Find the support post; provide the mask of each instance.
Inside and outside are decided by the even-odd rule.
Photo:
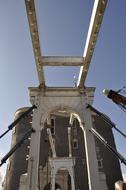
[[[89,190],[98,190],[102,189],[100,187],[99,175],[98,170],[98,164],[96,154],[95,143],[94,138],[90,131],[90,130],[93,126],[92,125],[92,119],[91,112],[90,110],[86,108],[86,95],[83,95],[83,100],[82,102],[83,106],[84,122],[83,127],[82,125],[84,136],[85,145],[86,157],[87,166],[88,178],[89,186]]]
[[[45,125],[41,126],[40,125],[41,112],[40,109],[41,105],[39,105],[37,109],[34,111],[33,116],[33,120],[32,125],[35,130],[35,133],[31,135],[30,145],[30,149],[28,165],[28,173],[27,186],[27,190],[37,190],[38,188],[38,174],[39,160],[40,144],[40,140],[41,128],[45,127],[43,126]]]
[[[56,178],[55,174],[56,176],[55,172],[55,168],[53,166],[51,169],[51,190],[55,190],[55,176]]]
[[[74,177],[74,173],[73,169],[74,165],[72,168],[72,171],[69,171],[69,172],[71,179],[71,189],[74,190],[75,190],[75,184]]]
[[[68,127],[68,139],[69,151],[69,157],[71,158],[72,157],[72,153],[71,140],[71,129],[72,128]]]

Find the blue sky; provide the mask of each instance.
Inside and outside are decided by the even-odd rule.
[[[18,0],[1,0],[0,3],[0,85],[1,89],[0,98],[0,133],[6,130],[8,125],[14,120],[14,112],[21,107],[30,106],[29,100],[28,87],[31,86],[38,86],[38,81],[34,58],[28,24],[25,7],[24,0],[16,1]],[[116,91],[126,84],[125,74],[126,66],[125,61],[126,63],[126,21],[125,23],[126,13],[125,9],[126,5],[126,0],[112,0],[108,2],[98,39],[91,63],[86,81],[86,86],[95,86],[96,90],[94,102],[94,105],[97,109],[106,114],[116,123],[119,129],[126,133],[126,114],[120,110],[117,106],[108,99],[102,95],[102,90],[105,88],[110,88]],[[89,22],[94,0],[38,0],[36,5],[37,7],[37,14],[39,26],[40,38],[42,51],[42,55],[73,56],[82,56],[88,29]],[[52,69],[45,69],[45,74],[47,81],[47,85],[52,86],[69,86],[73,85],[73,77],[74,75],[78,76],[79,68],[57,69],[58,68]],[[114,132],[117,148],[122,155],[126,157],[125,139],[118,134]],[[0,155],[3,156],[9,150],[10,146],[11,133],[1,140],[0,145]],[[123,173],[126,173],[126,167],[122,166]],[[3,166],[0,170],[4,170]]]

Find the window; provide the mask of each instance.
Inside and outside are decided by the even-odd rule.
[[[76,149],[78,148],[78,140],[77,139],[73,139],[73,148]]]
[[[77,135],[77,127],[73,127],[73,136],[76,137]]]
[[[99,159],[98,162],[98,168],[101,168],[99,169],[103,168],[103,159]]]
[[[51,134],[55,134],[55,130],[54,127],[51,126]]]
[[[74,121],[73,130],[73,135],[75,139],[77,136],[77,120]]]
[[[52,136],[53,135],[55,135],[55,119],[53,118],[51,118],[51,124],[50,128]]]
[[[96,153],[99,154],[100,150],[100,149],[96,144]]]
[[[51,126],[54,126],[55,123],[54,118],[51,118]]]

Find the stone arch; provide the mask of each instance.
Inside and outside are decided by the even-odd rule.
[[[71,172],[70,168],[67,167],[63,165],[64,166],[62,166],[58,168],[57,167],[56,173],[57,175],[59,171],[63,170],[63,167],[65,171],[66,170],[70,176],[71,174]]]
[[[69,114],[73,114],[73,115],[78,121],[80,125],[80,126],[82,129],[83,131],[83,127],[82,127],[84,122],[83,119],[82,111],[81,113],[80,110],[67,106],[63,105],[61,106],[63,107],[59,106],[51,107],[51,108],[46,110],[44,113],[45,114],[42,114],[40,121],[41,124],[44,124],[47,118],[53,113],[54,113],[59,110],[64,110],[68,112]]]
[[[51,113],[55,110],[61,110],[65,109],[70,112],[73,113],[75,113],[76,117],[78,115],[80,119],[79,120],[83,122],[83,105],[85,104],[83,104],[85,100],[80,96],[78,95],[72,96],[71,94],[67,96],[63,94],[61,94],[57,96],[57,95],[58,94],[54,95],[42,97],[40,101],[41,103],[40,108],[41,106],[41,124],[44,124],[45,121],[50,113]]]

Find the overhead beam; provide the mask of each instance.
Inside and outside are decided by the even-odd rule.
[[[41,61],[42,61],[42,65],[45,66],[82,66],[83,64],[83,57],[68,57],[64,56],[66,57],[56,56],[42,56]]]
[[[103,17],[105,11],[106,3],[107,5],[107,0],[95,0],[93,9],[91,18],[88,32],[85,46],[83,55],[84,59],[83,66],[81,66],[79,75],[77,85],[79,87],[83,87],[88,71],[95,46],[99,31]]]
[[[39,81],[39,83],[45,86],[44,72],[41,62],[41,56],[42,58],[40,44],[39,35],[37,21],[36,13],[35,9],[35,5],[34,0],[25,0],[26,9],[29,25],[30,31],[32,42],[33,48],[35,59],[36,65]]]

